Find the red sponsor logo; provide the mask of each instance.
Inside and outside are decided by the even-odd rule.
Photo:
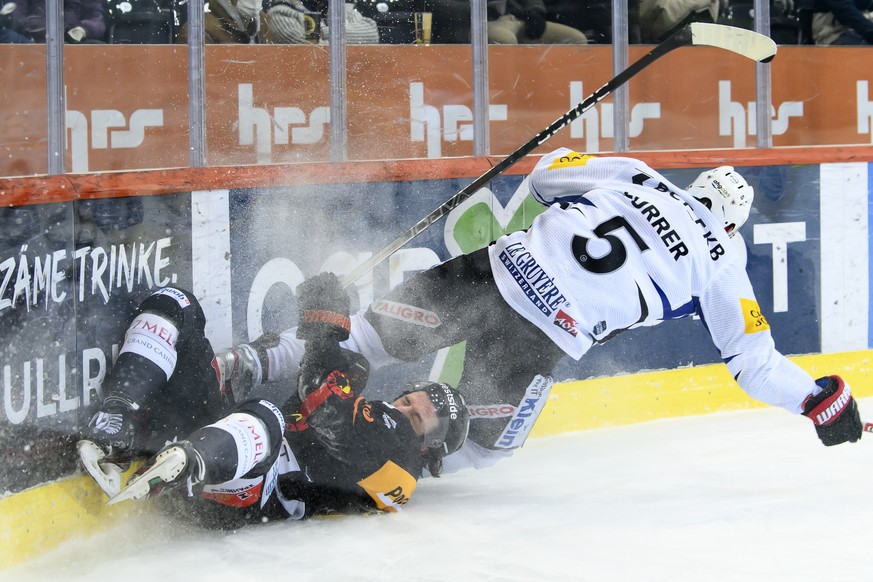
[[[471,418],[499,418],[512,416],[516,410],[515,406],[508,404],[496,404],[492,405],[477,405],[468,406],[469,414]]]
[[[372,309],[375,313],[429,328],[435,328],[440,326],[442,322],[436,313],[413,306],[391,301],[383,300],[374,305]]]
[[[222,505],[234,507],[247,507],[252,505],[259,501],[263,486],[263,481],[259,481],[258,483],[243,487],[225,490],[215,487],[208,491],[205,491],[201,494],[202,498],[211,500]]]
[[[577,322],[572,317],[562,310],[560,308],[557,312],[553,323],[560,328],[573,336],[577,336]]]

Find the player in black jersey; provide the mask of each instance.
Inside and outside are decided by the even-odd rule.
[[[409,500],[423,471],[439,476],[442,458],[462,446],[470,424],[463,396],[445,384],[417,382],[393,402],[368,401],[360,395],[367,382],[368,364],[363,357],[338,347],[349,327],[344,321],[324,321],[301,304],[301,320],[312,320],[301,327],[300,336],[307,344],[298,384],[287,401],[280,404],[224,389],[210,343],[204,334],[205,316],[193,295],[177,288],[163,288],[144,300],[127,331],[117,362],[103,385],[104,399],[77,448],[85,469],[111,498],[110,502],[153,497],[168,489],[161,501],[175,511],[210,527],[235,527],[248,522],[280,518],[303,519],[317,513],[395,511]],[[151,456],[122,490],[120,475],[125,462]],[[347,317],[347,309],[333,306],[333,317]]]

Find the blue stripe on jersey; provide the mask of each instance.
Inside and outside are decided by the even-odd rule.
[[[699,305],[697,299],[693,297],[685,304],[680,306],[674,310],[671,306],[666,295],[657,283],[650,277],[652,284],[660,296],[663,308],[663,316],[661,319],[665,321],[679,319],[693,315],[698,312]]]

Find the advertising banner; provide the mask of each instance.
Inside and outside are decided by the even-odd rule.
[[[301,281],[321,271],[348,272],[467,184],[466,178],[422,181],[301,185],[250,190],[216,190],[6,208],[0,215],[5,236],[0,264],[0,364],[3,386],[0,416],[0,489],[14,492],[75,470],[74,441],[100,399],[100,383],[110,369],[134,308],[159,286],[178,285],[196,293],[208,317],[207,333],[216,349],[251,340],[268,331],[281,332],[296,324],[297,308],[293,291]],[[741,231],[747,252],[747,266],[762,311],[770,323],[777,348],[787,354],[866,349],[869,345],[869,236],[870,163],[770,166],[741,168],[757,193],[751,218]],[[365,308],[410,275],[451,257],[480,248],[504,233],[527,227],[542,208],[529,197],[522,176],[501,176],[349,288],[353,310]],[[579,379],[720,362],[703,323],[691,317],[650,328],[631,330],[594,349],[579,362],[565,358],[554,372],[557,380]],[[370,398],[395,396],[409,379],[457,377],[463,351],[456,349],[416,363],[382,369],[370,376]],[[689,184],[700,170],[668,170],[664,174],[677,185]],[[272,389],[288,390],[287,382]]]
[[[188,166],[187,49],[183,46],[85,45],[65,49],[67,169],[74,173]],[[278,164],[330,160],[330,79],[328,47],[314,45],[211,45],[206,47],[206,134],[209,165]],[[438,158],[473,155],[472,66],[470,46],[347,46],[347,151],[349,160]],[[682,48],[636,76],[629,84],[629,137],[631,150],[692,150],[756,146],[755,66],[744,58],[708,47]],[[771,65],[773,142],[774,146],[873,144],[873,74],[864,48],[783,46]],[[610,46],[489,46],[489,107],[490,153],[503,156],[513,151],[613,77]],[[5,106],[0,113],[0,175],[13,176],[46,173],[47,159],[45,47],[3,44],[0,48],[0,68],[6,78],[18,80],[0,88]],[[552,138],[548,147],[564,146],[590,153],[614,150],[614,108],[611,96]],[[652,47],[631,46],[629,59],[634,61]]]

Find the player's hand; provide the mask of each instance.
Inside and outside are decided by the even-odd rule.
[[[820,378],[815,383],[823,389],[818,395],[809,397],[804,403],[804,410],[803,414],[812,420],[818,435],[822,442],[827,446],[837,445],[846,442],[857,442],[861,437],[863,428],[856,401],[852,396],[849,385],[838,376],[834,375]]]
[[[338,342],[348,339],[350,330],[350,321],[349,316],[350,304],[349,299],[338,277],[334,273],[326,272],[317,275],[303,282],[297,287],[296,292],[298,302],[299,318],[297,337],[304,340],[325,339]]]

